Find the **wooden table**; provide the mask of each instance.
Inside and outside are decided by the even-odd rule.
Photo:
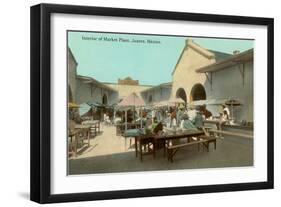
[[[71,138],[71,142],[73,141],[72,139],[74,136],[74,147],[73,151],[75,158],[77,155],[78,144],[79,140],[82,140],[87,139],[87,144],[89,148],[90,144],[90,126],[88,125],[76,125],[74,130],[70,132],[69,133],[69,137]]]
[[[142,162],[142,156],[148,154],[153,154],[154,159],[156,155],[156,145],[160,143],[164,143],[164,157],[166,153],[166,146],[168,146],[170,140],[174,140],[178,139],[187,138],[187,141],[190,142],[191,137],[196,137],[201,135],[205,135],[203,131],[183,131],[181,132],[166,132],[160,135],[150,134],[146,135],[142,135],[135,137],[135,144],[136,158],[140,153],[140,159]],[[147,153],[143,153],[142,148],[142,146],[147,145],[151,144],[153,148],[153,151]]]
[[[175,152],[174,154],[173,151],[174,149],[169,149],[168,147],[170,143],[171,140],[176,140],[184,138],[187,138],[187,143],[190,143],[192,137],[196,137],[206,134],[202,131],[198,131],[200,130],[194,131],[196,130],[192,131],[184,130],[185,131],[174,132],[170,131],[163,134],[155,137],[156,141],[158,142],[162,140],[164,140],[165,145],[164,150],[164,157],[166,154],[166,149],[168,152],[168,160],[172,160],[171,156],[174,155],[177,151],[177,149],[175,149]]]
[[[75,157],[77,154],[77,146],[78,140],[76,143],[76,141],[78,138],[78,134],[80,133],[80,129],[75,129],[68,132],[68,137],[70,137],[71,149],[71,150],[73,153]],[[74,146],[72,146],[73,141],[74,139]]]
[[[124,123],[118,123],[120,124],[115,124],[116,128],[116,135],[122,135],[124,133],[126,126],[126,124]],[[140,128],[141,124],[139,123],[127,123],[127,129],[131,129]]]
[[[153,154],[153,158],[155,158],[155,152],[156,154],[155,145],[155,139],[153,134],[149,134],[147,135],[143,135],[134,137],[135,139],[135,150],[136,156],[137,158],[139,153],[140,155],[140,160],[142,163],[143,157],[143,155],[146,155]],[[147,147],[147,152],[143,153],[142,147],[144,147],[142,146]],[[152,145],[152,150],[150,150],[150,145]]]
[[[99,132],[100,134],[100,121],[98,120],[88,120],[81,123],[84,125],[90,125],[91,127],[91,133],[93,129],[94,132],[94,136],[96,136]]]

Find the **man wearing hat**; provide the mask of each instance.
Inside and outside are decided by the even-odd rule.
[[[204,125],[204,121],[203,123],[204,118],[203,120],[203,115],[202,111],[197,111],[197,113],[194,120],[194,125],[199,129],[201,129]]]
[[[188,129],[186,130],[190,129],[194,129],[197,130],[196,126],[194,126],[194,125],[189,119],[189,117],[187,113],[184,113],[182,117],[182,120],[180,126],[182,129]]]

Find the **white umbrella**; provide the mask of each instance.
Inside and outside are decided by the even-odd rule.
[[[230,99],[225,102],[226,105],[230,105],[231,107],[231,117],[234,118],[233,107],[234,106],[239,106],[243,104],[239,101],[234,99]]]
[[[173,103],[175,104],[179,103],[183,103],[184,105],[185,101],[183,99],[179,98],[172,98],[168,100],[168,103]]]
[[[122,108],[123,107],[127,108],[128,107],[141,107],[145,105],[145,103],[139,96],[138,97],[136,93],[133,93],[131,94],[125,98],[119,103],[118,104],[117,106]],[[127,130],[127,110],[125,110],[125,130]],[[141,128],[142,126],[142,118],[141,120]]]

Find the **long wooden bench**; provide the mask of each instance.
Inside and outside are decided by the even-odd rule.
[[[168,161],[169,159],[172,163],[173,162],[173,158],[176,153],[179,149],[187,146],[191,146],[195,144],[199,145],[198,146],[198,152],[201,143],[203,146],[203,151],[205,146],[206,150],[207,148],[207,152],[209,152],[209,144],[212,143],[214,144],[214,149],[216,149],[216,143],[217,137],[214,136],[212,131],[209,131],[213,128],[206,127],[202,127],[202,131],[205,133],[202,135],[194,136],[196,137],[196,141],[191,141],[193,142],[188,141],[188,143],[180,144],[169,146],[167,146],[168,156]],[[190,140],[189,138],[188,140]]]
[[[206,141],[202,143],[203,145],[207,150],[208,153],[209,151],[209,144],[212,143],[214,144],[214,148],[216,151],[216,143],[217,137],[216,137],[212,135],[202,135],[204,136],[200,136],[197,138],[202,139]]]
[[[209,131],[211,132],[219,134],[234,136],[246,138],[253,138],[253,135],[251,134],[246,134],[234,132],[224,131],[212,129]]]
[[[198,145],[203,143],[207,143],[208,141],[204,139],[201,139],[201,140],[189,142],[187,143],[179,144],[175,145],[167,146],[168,156],[168,160],[172,162],[173,162],[173,158],[177,151],[181,148],[194,145],[196,144]]]

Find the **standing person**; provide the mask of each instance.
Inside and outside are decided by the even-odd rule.
[[[180,107],[178,111],[177,112],[176,117],[177,121],[177,125],[180,125],[182,118],[182,117],[184,113],[184,110],[183,112],[184,107]]]
[[[222,119],[224,123],[229,121],[230,118],[227,112],[228,111],[223,111],[222,115]]]
[[[156,113],[154,109],[151,111],[151,113],[152,117],[150,118],[154,119],[156,117]]]
[[[223,111],[222,110],[223,115],[226,114],[229,120],[230,116],[230,111],[228,107],[224,104],[222,105]]]
[[[208,119],[212,117],[212,113],[208,110],[207,109],[206,105],[204,104],[201,109],[202,112],[205,117],[205,119]]]
[[[228,115],[226,111],[222,111],[224,112],[220,113],[220,117],[219,122],[217,125],[218,130],[222,131],[222,125],[224,125],[229,119]],[[225,137],[220,136],[222,135],[220,133],[219,138],[223,139]]]
[[[194,106],[190,106],[190,107],[187,113],[188,116],[190,121],[194,122],[195,116],[196,118],[196,110]]]
[[[176,118],[177,116],[176,111],[173,111],[171,114],[171,122],[170,126],[175,129],[176,129],[177,125],[177,121]]]
[[[160,110],[156,110],[156,117],[158,121],[162,121],[163,117],[162,119],[162,112]]]

